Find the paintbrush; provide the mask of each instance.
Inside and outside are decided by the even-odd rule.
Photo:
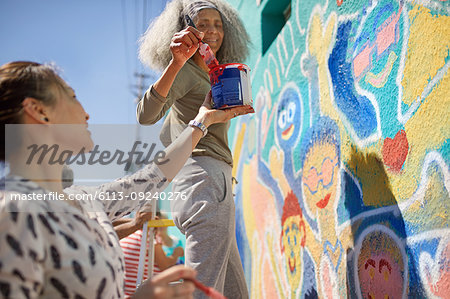
[[[220,64],[219,63],[214,54],[210,46],[206,43],[200,40],[199,43],[199,52],[202,58],[208,67],[212,69]],[[191,18],[187,15],[185,15],[185,18],[187,25],[197,29],[194,23]]]
[[[208,296],[213,299],[227,299],[226,297],[213,288],[212,287],[208,287],[199,282],[198,280],[194,279],[185,279],[193,282],[196,288],[197,288],[203,292]]]

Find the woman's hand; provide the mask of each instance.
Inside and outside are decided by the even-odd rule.
[[[153,278],[142,283],[136,291],[132,298],[134,299],[147,298],[157,299],[174,298],[193,298],[193,293],[195,289],[194,284],[188,280],[196,278],[196,271],[182,265],[174,266],[162,272]],[[184,282],[177,283],[181,279],[185,279]],[[169,284],[174,281],[175,283]]]
[[[151,211],[147,212],[143,211],[138,211],[132,221],[132,225],[138,229],[141,229],[144,224],[152,219],[152,213]]]
[[[153,216],[152,209],[152,205],[149,203],[145,203],[139,210],[136,214],[132,221],[132,225],[137,229],[141,229],[144,224],[152,219],[152,214]],[[156,220],[159,217],[155,217]]]
[[[193,27],[189,26],[181,31],[174,34],[171,41],[170,48],[172,55],[172,62],[181,68],[189,58],[190,59],[196,52],[199,46],[199,41],[204,37],[204,33],[199,31]]]
[[[207,127],[215,123],[221,123],[226,122],[233,118],[237,116],[255,112],[253,108],[249,105],[236,107],[225,109],[220,110],[211,108],[211,90],[206,96],[204,102],[200,108],[198,114],[195,119],[197,121],[203,123]]]

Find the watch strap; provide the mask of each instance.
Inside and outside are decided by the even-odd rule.
[[[193,120],[192,119],[189,123],[189,126],[194,127],[196,127],[200,129],[203,133],[203,137],[207,135],[208,130],[205,125],[200,122]]]

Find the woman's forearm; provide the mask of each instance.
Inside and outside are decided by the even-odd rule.
[[[203,132],[198,128],[196,128],[189,126],[177,137],[177,139],[168,146],[165,151],[166,153],[165,159],[166,163],[159,165],[158,166],[166,178],[171,181],[184,165],[187,160],[198,143],[203,136]]]
[[[130,222],[123,223],[116,226],[114,228],[115,231],[118,236],[119,239],[122,239],[132,234],[142,227],[137,227],[135,223],[132,221],[128,221]]]
[[[157,81],[153,84],[153,88],[155,89],[157,93],[163,97],[167,97],[169,92],[176,77],[178,73],[182,67],[182,65],[179,65],[172,60],[171,60],[169,64],[166,68],[163,73]]]
[[[168,99],[168,95],[173,85],[174,81],[182,66],[180,66],[175,62],[171,61],[160,77],[144,95],[142,99],[139,102],[137,106],[136,114],[138,122],[145,125],[154,124],[162,118],[176,99]]]
[[[161,270],[165,270],[170,267],[175,265],[177,261],[178,257],[176,256],[166,256],[166,255],[163,250],[161,244],[155,244],[155,263],[160,269]]]
[[[130,218],[124,218],[126,217],[118,219],[113,222],[112,221],[113,227],[115,227],[122,224],[127,223],[133,220]]]

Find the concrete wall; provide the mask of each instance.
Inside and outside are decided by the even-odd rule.
[[[230,129],[230,143],[235,158],[234,175],[239,183],[235,186],[238,242],[252,298],[418,298],[450,298],[450,175],[449,171],[450,101],[450,0],[291,0],[291,16],[277,36],[276,30],[280,19],[280,7],[290,2],[283,0],[229,0],[241,13],[253,41],[252,55],[247,62],[252,69],[252,81],[255,115],[236,118]],[[271,36],[275,31],[275,39],[270,43]]]

